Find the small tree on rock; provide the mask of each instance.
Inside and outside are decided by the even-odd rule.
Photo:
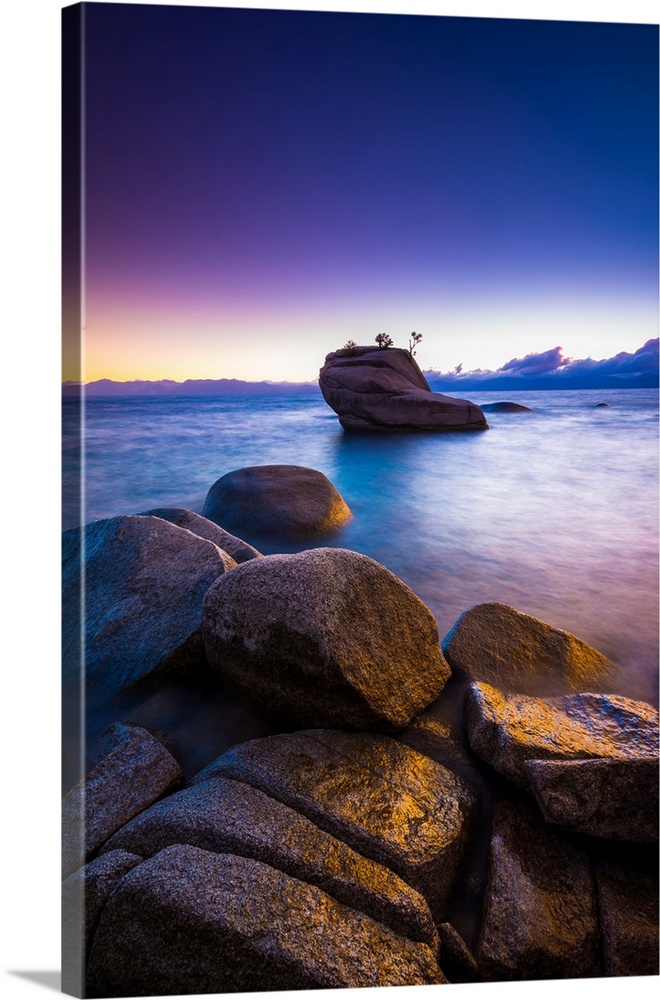
[[[356,342],[351,339],[350,339],[344,344],[343,349],[346,350],[354,350],[358,346]]]
[[[422,338],[422,334],[419,334],[413,331],[410,335],[409,340],[409,353],[411,357],[414,357],[416,353],[416,349],[417,345],[421,342]]]
[[[388,334],[384,333],[380,333],[376,336],[375,340],[381,350],[382,349],[392,347],[394,343],[392,339]]]

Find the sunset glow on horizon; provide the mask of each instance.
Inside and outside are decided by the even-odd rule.
[[[368,344],[384,329],[403,347],[412,329],[422,333],[419,364],[439,370],[497,368],[509,359],[562,346],[566,357],[597,359],[636,349],[658,334],[657,149],[657,28],[650,25],[95,4],[86,6],[86,223],[84,368],[65,366],[64,379],[184,379],[314,380],[326,354],[350,339]]]

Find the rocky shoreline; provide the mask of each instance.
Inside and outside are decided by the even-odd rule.
[[[218,676],[237,700],[269,719],[274,732],[230,746],[195,773],[184,775],[176,742],[167,732],[119,718],[105,733],[93,768],[63,800],[63,990],[98,997],[645,975],[658,974],[658,711],[610,690],[610,661],[577,637],[499,603],[467,608],[441,642],[433,616],[409,588],[373,559],[342,548],[312,547],[294,555],[264,556],[239,534],[251,538],[255,497],[264,523],[290,537],[322,538],[351,515],[346,503],[311,470],[272,466],[246,472],[210,489],[205,517],[175,507],[95,522],[64,535],[64,699],[79,696],[80,572],[85,571],[86,704],[110,704],[119,692],[177,677]]]

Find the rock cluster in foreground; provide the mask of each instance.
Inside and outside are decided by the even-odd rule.
[[[101,745],[101,755],[87,776],[65,799],[63,922],[65,945],[64,989],[92,997],[203,993],[657,974],[658,712],[652,706],[603,691],[612,665],[579,639],[504,605],[480,605],[464,613],[441,645],[432,614],[394,575],[365,556],[342,549],[312,549],[293,556],[262,556],[232,541],[234,558],[223,553],[204,519],[172,510],[111,520],[87,528],[90,598],[94,603],[89,683],[94,683],[101,662],[116,679],[129,656],[128,686],[139,676],[189,670],[189,661],[172,650],[192,644],[199,660],[235,686],[243,699],[286,717],[288,730],[234,745],[186,779],[168,734],[134,725],[113,725]],[[431,702],[441,707],[452,668],[453,698],[464,691],[464,713],[450,726],[432,717]],[[64,552],[80,557],[80,536],[69,538]],[[76,980],[76,961],[84,965],[84,984]],[[117,688],[96,684],[96,697]],[[174,635],[180,605],[183,628]]]
[[[355,347],[336,351],[328,355],[319,375],[319,385],[326,402],[337,414],[344,430],[422,430],[426,431],[487,429],[488,425],[480,407],[468,401],[432,392],[421,370],[409,352],[398,348]]]

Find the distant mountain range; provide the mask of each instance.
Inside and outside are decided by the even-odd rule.
[[[431,369],[423,372],[431,388],[435,392],[458,394],[483,390],[497,391],[571,389],[658,388],[658,338],[648,341],[634,353],[622,352],[611,358],[597,361],[590,358],[579,360],[564,358],[561,347],[512,359],[495,371],[483,370],[463,372],[460,365],[452,372],[441,372]],[[297,382],[246,381],[222,378],[218,379],[192,379],[181,382],[170,380],[151,381],[139,380],[124,382],[102,379],[85,385],[86,397],[172,396],[298,395],[303,394],[315,395],[320,392],[317,381]],[[65,397],[78,397],[81,391],[81,383],[63,382],[62,390]]]

